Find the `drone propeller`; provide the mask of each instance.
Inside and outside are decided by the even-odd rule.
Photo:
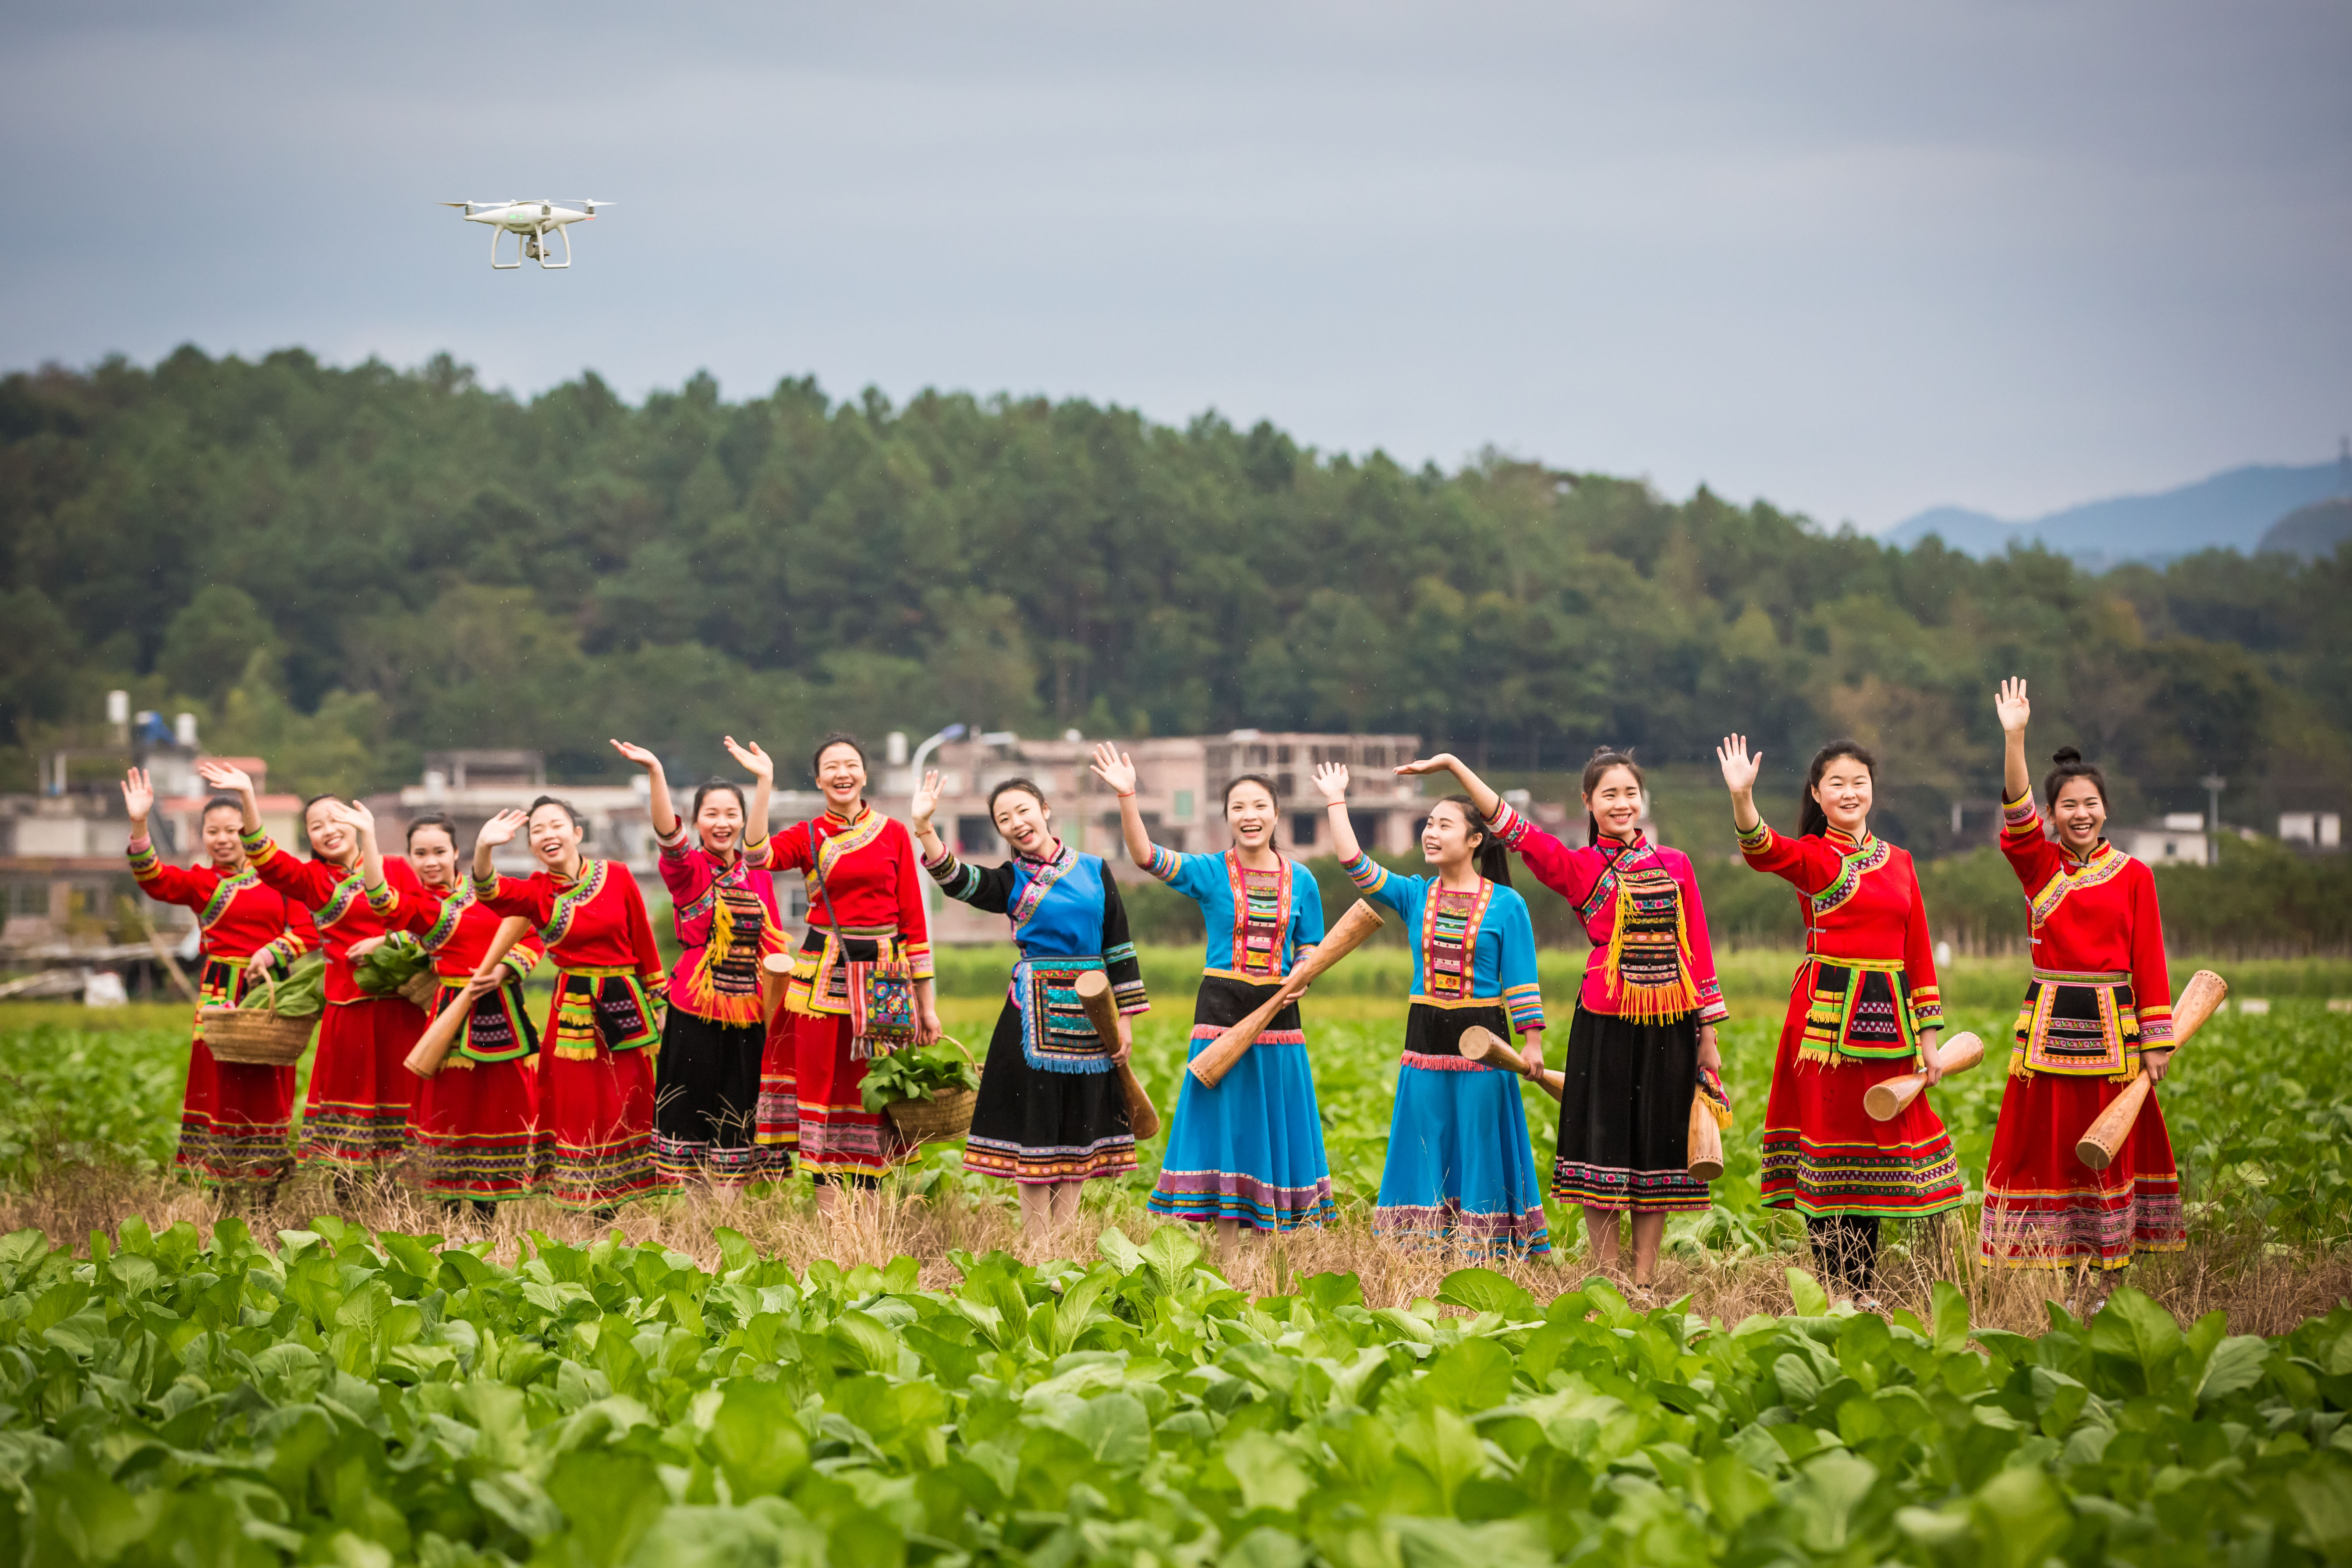
[[[461,201],[443,202],[436,204],[450,207],[467,209],[476,206],[495,206],[514,205],[512,198],[503,201]]]

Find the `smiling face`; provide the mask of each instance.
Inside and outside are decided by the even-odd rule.
[[[2052,804],[2052,816],[2063,845],[2079,854],[2088,851],[2101,837],[2107,814],[2101,791],[2094,780],[2084,777],[2068,778],[2060,787]]]
[[[315,855],[321,859],[339,864],[349,864],[356,858],[357,850],[355,837],[349,828],[328,815],[331,801],[323,797],[306,809],[304,823],[306,834]]]
[[[714,787],[706,793],[695,815],[694,825],[706,849],[722,857],[730,854],[742,841],[745,818],[743,803],[732,789]]]
[[[1421,841],[1425,861],[1444,871],[1466,863],[1484,838],[1484,832],[1473,826],[1466,813],[1457,802],[1441,801],[1433,806],[1423,826]]]
[[[992,815],[995,827],[1017,853],[1041,859],[1050,854],[1054,841],[1049,810],[1040,799],[1024,790],[1009,789],[996,797]]]
[[[564,809],[556,805],[542,805],[531,813],[525,826],[532,852],[549,869],[561,869],[569,865],[577,853],[582,840],[582,830]]]
[[[1234,784],[1227,794],[1225,805],[1226,820],[1236,846],[1252,851],[1268,846],[1277,820],[1276,802],[1262,784],[1247,779]]]
[[[418,827],[410,834],[407,842],[407,858],[422,882],[429,888],[447,888],[456,885],[457,847],[449,832],[436,823]]]
[[[864,760],[855,746],[841,742],[826,747],[817,759],[814,772],[817,784],[831,807],[843,816],[851,815],[867,781]]]
[[[1873,801],[1872,770],[1857,757],[1839,756],[1829,760],[1812,794],[1831,826],[1851,836],[1859,837],[1864,829]]]
[[[204,847],[213,868],[226,872],[235,870],[245,859],[240,836],[242,818],[240,810],[224,806],[205,811],[201,824]]]
[[[1642,813],[1643,786],[1631,768],[1619,765],[1609,768],[1583,799],[1587,810],[1595,819],[1602,835],[1615,839],[1629,840],[1634,833]]]

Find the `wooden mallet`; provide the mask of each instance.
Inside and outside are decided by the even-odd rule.
[[[1864,1093],[1864,1109],[1873,1119],[1883,1121],[1894,1119],[1923,1091],[1927,1082],[1924,1070],[1886,1079],[1870,1087]],[[1972,1032],[1961,1031],[1945,1041],[1936,1055],[1942,1074],[1948,1075],[1975,1067],[1982,1061],[1986,1050],[1982,1040]]]
[[[1277,1014],[1302,995],[1311,983],[1370,936],[1383,923],[1380,913],[1369,901],[1359,900],[1328,928],[1323,940],[1300,960],[1273,997],[1225,1030],[1191,1061],[1188,1070],[1203,1088],[1213,1088],[1252,1046]]]
[[[2076,1152],[2081,1163],[2095,1171],[2108,1168],[2129,1133],[2153,1086],[2144,1068],[2088,1128],[2078,1143]],[[2211,971],[2200,971],[2191,978],[2174,1011],[2172,1048],[2186,1043],[2228,996],[2228,984]]]
[[[1462,1056],[1529,1079],[1556,1101],[1561,1100],[1564,1091],[1564,1073],[1548,1068],[1539,1072],[1530,1072],[1522,1056],[1491,1030],[1475,1024],[1464,1030],[1458,1041]]]
[[[445,1066],[447,1058],[480,997],[470,997],[451,1005],[436,1014],[404,1059],[404,1067],[420,1079],[433,1079]],[[501,963],[509,950],[530,928],[529,921],[518,916],[503,920],[483,963],[477,966],[478,971]]]
[[[1119,1038],[1118,1012],[1109,978],[1098,970],[1079,973],[1073,986],[1106,1049],[1115,1050]],[[1140,1142],[1156,1137],[1161,1130],[1160,1119],[1148,1094],[1134,1073],[1130,1064],[1122,1062],[1115,1066],[1129,1113],[1132,1134]]]

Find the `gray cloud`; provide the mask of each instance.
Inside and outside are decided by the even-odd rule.
[[[812,372],[835,392],[939,386],[1112,399],[1174,421],[1213,405],[1242,422],[1269,416],[1318,445],[1454,462],[1482,445],[1778,503],[1873,528],[1945,500],[2021,515],[2117,489],[2158,488],[2243,459],[2316,460],[2352,417],[2352,14],[2337,4],[2103,4],[786,6],[17,7],[0,21],[0,363],[304,344],[332,359],[413,363],[444,347],[525,394],[593,366],[633,395],[709,366],[734,395]],[[606,197],[569,275],[491,274],[485,235],[429,203],[512,195]]]

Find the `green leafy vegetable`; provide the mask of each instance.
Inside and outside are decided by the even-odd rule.
[[[433,959],[407,933],[394,933],[353,965],[353,978],[359,988],[372,995],[390,995],[420,973],[431,968]]]
[[[248,991],[240,1005],[268,1011],[284,1017],[315,1017],[324,1007],[324,979],[326,962],[323,952],[315,950],[302,954],[280,973],[273,967],[257,988]]]
[[[879,1114],[890,1102],[931,1100],[943,1090],[978,1088],[979,1072],[959,1047],[944,1039],[932,1046],[904,1050],[878,1057],[868,1062],[862,1083],[861,1102],[867,1111]]]

